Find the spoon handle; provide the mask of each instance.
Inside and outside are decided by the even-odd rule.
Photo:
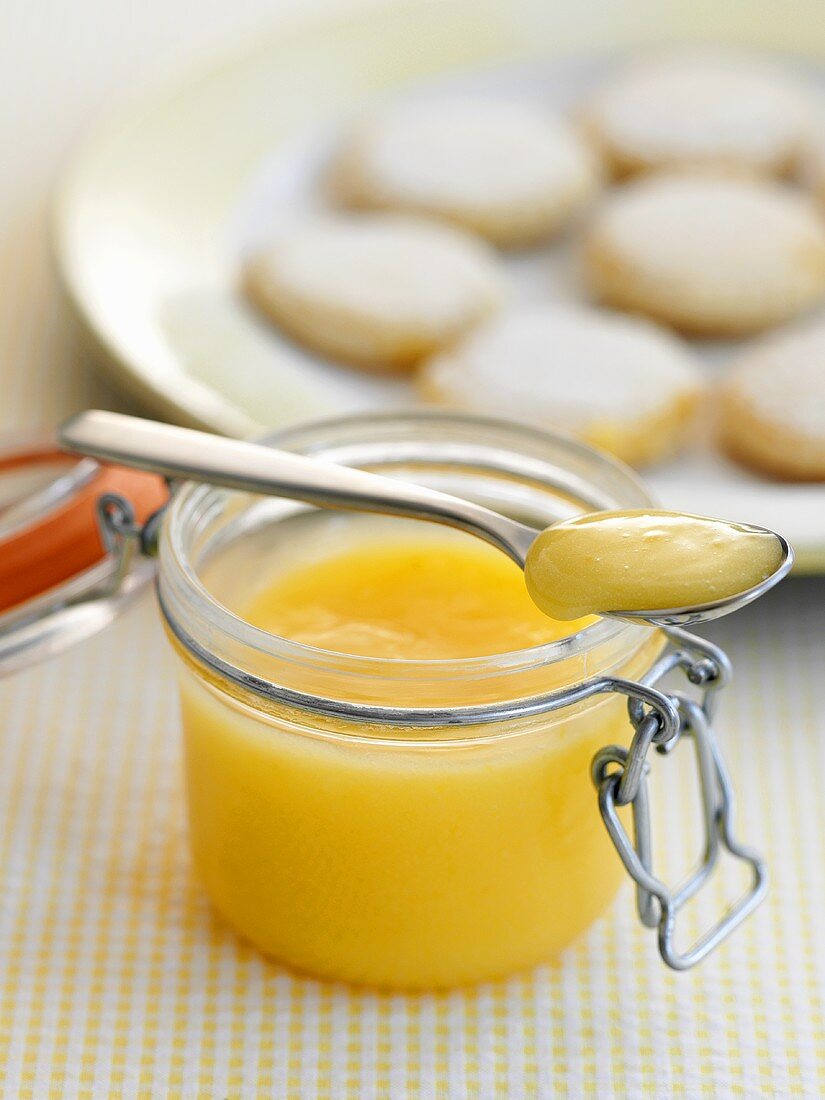
[[[537,531],[473,502],[415,484],[273,448],[116,413],[90,410],[72,418],[59,429],[59,443],[66,450],[172,477],[189,479],[233,489],[296,499],[324,508],[386,513],[434,522],[462,529],[491,543],[523,567],[528,547]]]

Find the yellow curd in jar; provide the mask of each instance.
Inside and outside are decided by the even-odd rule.
[[[249,623],[301,643],[346,654],[405,660],[455,660],[529,648],[567,637],[594,620],[590,618],[561,623],[547,616],[530,599],[522,572],[507,557],[478,540],[441,534],[434,537],[367,541],[280,577],[244,608],[244,617]]]
[[[218,909],[239,931],[277,960],[319,976],[407,990],[443,987],[501,976],[554,956],[605,909],[623,873],[599,816],[588,768],[596,750],[630,738],[624,698],[610,694],[552,713],[472,727],[383,728],[321,717],[266,701],[212,678],[179,648],[191,841],[197,870]],[[417,698],[459,706],[536,694],[583,679],[596,671],[586,653],[484,679],[485,656],[536,647],[575,633],[593,620],[560,623],[544,615],[531,602],[520,570],[495,549],[457,532],[428,529],[426,537],[364,538],[270,577],[237,610],[249,623],[308,646],[373,658],[381,685],[374,687],[361,662],[347,675],[351,699],[412,706]],[[617,675],[640,676],[662,647],[656,634],[645,636],[611,668]],[[433,689],[426,670],[465,658],[458,671]],[[316,675],[309,657],[296,682],[312,692]]]

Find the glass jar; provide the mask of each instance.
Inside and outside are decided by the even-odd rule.
[[[676,970],[695,965],[748,915],[766,891],[765,867],[759,857],[734,838],[732,790],[711,729],[713,701],[731,671],[721,650],[684,632],[601,619],[565,639],[534,648],[457,661],[384,660],[322,651],[255,629],[239,613],[281,570],[322,559],[372,527],[415,521],[327,513],[280,499],[185,484],[168,505],[168,487],[156,476],[104,463],[72,463],[51,444],[32,442],[0,447],[0,570],[15,583],[0,617],[0,676],[41,660],[106,626],[156,572],[162,611],[179,667],[191,841],[196,865],[215,904],[243,935],[283,962],[320,976],[403,989],[443,987],[496,977],[554,955],[608,905],[624,868],[635,882],[639,918],[657,931],[660,955]],[[633,473],[582,443],[503,422],[448,415],[408,414],[350,418],[297,429],[273,438],[278,446],[418,481],[486,504],[539,527],[585,510],[647,506],[649,495]],[[652,750],[667,754],[682,737],[692,741],[704,836],[698,866],[673,889],[653,871],[647,761]],[[726,851],[750,870],[750,886],[687,951],[676,946],[676,918]]]
[[[682,899],[653,879],[640,815],[645,781],[636,776],[631,798],[622,784],[631,737],[636,757],[705,721],[698,707],[691,723],[676,715],[678,704],[649,687],[666,666],[694,670],[696,682],[716,680],[720,669],[704,649],[663,658],[668,638],[652,628],[603,619],[560,641],[527,650],[456,661],[399,661],[342,655],[288,641],[247,624],[237,610],[260,584],[294,560],[306,561],[357,534],[363,524],[412,522],[325,514],[302,504],[189,485],[176,496],[162,529],[158,595],[179,668],[190,836],[196,869],[217,908],[240,932],[269,955],[313,975],[392,988],[425,989],[495,978],[554,956],[607,907],[620,881],[623,862],[640,884],[640,914],[649,924],[670,925]],[[478,501],[540,527],[583,510],[642,507],[653,503],[634,473],[574,440],[500,422],[448,415],[406,414],[349,418],[293,430],[272,439],[278,446],[415,480]],[[632,801],[637,828],[635,846],[615,808]],[[591,759],[609,745],[596,770],[606,831],[592,790]],[[761,892],[764,873],[756,863],[753,894]],[[737,921],[752,902],[748,898],[731,912]]]

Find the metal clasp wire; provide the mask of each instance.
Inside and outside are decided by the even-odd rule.
[[[767,890],[767,871],[761,856],[738,841],[734,833],[734,800],[730,780],[713,733],[710,720],[716,691],[730,679],[730,663],[721,649],[684,631],[672,627],[666,631],[675,647],[667,652],[636,687],[625,681],[616,681],[614,688],[629,696],[628,710],[635,732],[629,749],[614,745],[598,751],[592,763],[592,777],[598,791],[599,808],[609,834],[626,869],[636,883],[637,907],[640,919],[647,927],[657,927],[659,951],[666,964],[677,971],[691,968],[721,943],[759,904]],[[672,889],[653,874],[647,755],[654,744],[660,753],[669,753],[682,736],[691,738],[695,751],[701,797],[705,847],[699,865],[679,887]],[[675,926],[678,913],[709,878],[723,850],[751,867],[751,882],[745,893],[684,953],[675,947]],[[682,668],[690,682],[703,688],[701,703],[681,693],[664,694],[651,687],[658,679],[676,668]],[[616,810],[627,804],[632,809],[633,839],[629,835]]]
[[[119,591],[131,569],[135,558],[138,553],[146,557],[155,557],[157,553],[157,541],[160,527],[167,505],[155,512],[141,525],[136,522],[134,509],[131,503],[119,494],[110,493],[101,495],[97,502],[98,525],[104,546],[114,566],[93,596],[111,595]]]

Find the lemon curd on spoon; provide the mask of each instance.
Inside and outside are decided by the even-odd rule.
[[[773,533],[741,524],[694,515],[662,511],[640,510],[590,513],[555,524],[541,533],[530,548],[525,567],[526,587],[537,606],[549,616],[565,621],[600,612],[649,612],[703,606],[730,599],[762,583],[779,569],[784,557],[781,543]]]

